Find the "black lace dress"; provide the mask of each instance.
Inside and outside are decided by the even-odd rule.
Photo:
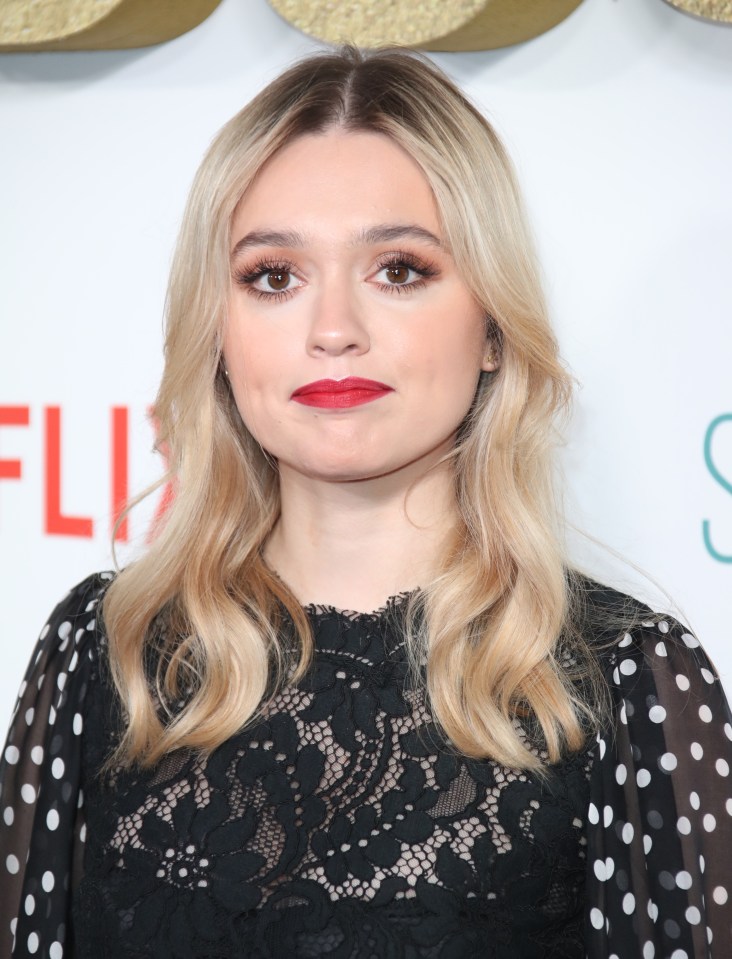
[[[25,679],[0,768],[0,956],[226,959],[249,957],[356,959],[560,958],[567,959],[732,957],[732,783],[732,719],[717,677],[695,638],[671,621],[648,623],[619,638],[602,657],[615,707],[615,727],[593,740],[585,751],[552,768],[545,783],[523,772],[454,755],[431,726],[422,696],[410,689],[399,625],[399,598],[378,613],[349,615],[331,609],[311,608],[318,654],[305,681],[282,692],[259,724],[229,740],[206,761],[180,751],[147,773],[116,772],[109,781],[95,775],[115,740],[120,714],[107,669],[105,635],[94,611],[109,577],[103,574],[80,583],[59,606],[44,629]]]

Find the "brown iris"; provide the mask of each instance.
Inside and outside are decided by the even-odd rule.
[[[387,275],[390,281],[395,284],[401,285],[407,282],[409,277],[409,268],[403,265],[394,265],[386,268]]]
[[[267,275],[267,281],[269,286],[276,291],[282,291],[288,286],[290,275],[287,271],[270,271]]]

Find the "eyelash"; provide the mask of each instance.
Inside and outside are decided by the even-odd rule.
[[[419,279],[405,284],[395,284],[377,283],[378,288],[385,292],[401,294],[411,292],[425,286],[427,282],[439,272],[435,266],[410,253],[395,251],[379,258],[376,267],[376,274],[389,267],[404,266],[418,274]],[[268,273],[274,272],[295,274],[294,265],[288,261],[263,259],[255,263],[252,268],[235,270],[233,275],[236,283],[246,288],[247,292],[261,300],[267,300],[271,302],[279,302],[293,295],[294,290],[268,291],[256,289],[253,284]]]

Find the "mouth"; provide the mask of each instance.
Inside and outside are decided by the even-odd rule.
[[[303,405],[329,409],[344,409],[372,402],[392,392],[393,388],[383,383],[357,377],[348,377],[342,380],[324,379],[310,383],[296,389],[291,395],[291,399]]]

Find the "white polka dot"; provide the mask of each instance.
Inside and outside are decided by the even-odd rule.
[[[725,734],[730,741],[732,741],[732,727],[729,723],[725,723],[724,726],[724,730]]]
[[[49,951],[49,959],[62,959],[63,955],[63,946],[57,941],[51,944]]]
[[[702,667],[700,671],[703,677],[708,684],[713,684],[715,680],[713,673],[709,669]]]
[[[687,676],[679,673],[676,677],[676,683],[678,687],[681,691],[687,691],[690,687],[690,682]]]
[[[686,890],[690,889],[692,885],[692,879],[690,874],[687,870],[683,870],[676,874],[676,884],[678,888]]]
[[[74,734],[78,736],[82,733],[83,727],[83,719],[81,713],[76,713],[74,717],[73,724],[73,730]]]
[[[634,674],[637,670],[637,666],[635,662],[630,659],[626,659],[621,662],[619,666],[620,672],[625,676],[630,676]]]
[[[643,788],[647,786],[651,781],[651,773],[646,769],[642,768],[637,771],[636,777],[636,781],[639,788]]]
[[[655,947],[653,943],[647,940],[643,947],[643,959],[654,959],[655,955]]]
[[[32,894],[28,894],[25,899],[24,908],[25,913],[29,916],[32,915],[35,909],[35,900]]]
[[[591,802],[588,808],[588,819],[591,824],[595,824],[599,823],[599,811],[596,805]]]
[[[680,816],[677,822],[677,828],[679,832],[683,835],[689,835],[691,831],[691,824],[689,819],[685,816]]]
[[[58,689],[62,691],[65,686],[67,677],[65,673],[61,672],[57,678],[57,685]]]
[[[719,905],[725,905],[728,899],[728,894],[726,888],[722,886],[716,886],[713,891],[713,898],[715,903]]]
[[[715,817],[711,814],[706,814],[703,818],[703,826],[706,832],[712,832],[716,827],[716,821]]]
[[[647,834],[643,836],[643,841],[644,852],[647,856],[652,848],[653,842],[651,836]]]
[[[700,799],[698,793],[692,791],[689,798],[690,799],[690,803],[693,809],[699,810],[700,806]]]
[[[695,648],[699,646],[698,640],[692,635],[688,633],[684,633],[682,636],[682,639],[688,648]]]
[[[9,765],[16,765],[19,759],[20,755],[19,751],[17,747],[13,745],[8,745],[5,751],[5,758]]]
[[[652,722],[657,723],[661,723],[665,720],[666,716],[666,710],[662,706],[658,705],[654,705],[649,711],[649,717]]]
[[[725,805],[727,813],[731,816],[732,816],[732,798],[728,798]]]
[[[72,625],[69,621],[65,621],[58,627],[58,635],[60,639],[65,639],[71,634]]]
[[[612,807],[608,805],[606,805],[603,810],[603,820],[605,828],[609,828],[613,821],[614,817],[614,813]]]
[[[661,620],[657,623],[657,627],[659,631],[665,634],[669,631],[669,625],[665,620]]]
[[[664,641],[659,641],[655,647],[657,655],[664,657],[668,656],[667,655],[667,650]]]
[[[602,913],[597,907],[592,908],[590,915],[590,920],[593,927],[598,930],[602,929],[604,922],[604,917]]]
[[[52,831],[56,830],[59,824],[59,815],[57,811],[52,808],[48,813],[46,819],[47,827]]]
[[[629,845],[632,841],[634,836],[634,829],[631,823],[626,822],[622,830],[622,841]]]
[[[698,712],[700,718],[703,722],[708,723],[712,721],[712,713],[710,708],[705,704],[700,707]]]
[[[56,714],[56,709],[52,706],[49,711],[48,723],[52,726],[55,724]]]
[[[670,959],[689,959],[688,955],[686,951],[682,949],[676,949],[671,955]]]
[[[677,760],[675,755],[670,752],[666,752],[659,758],[659,764],[662,769],[667,772],[673,771],[677,765]]]
[[[37,932],[33,932],[28,936],[27,946],[28,950],[31,954],[35,954],[37,952],[39,945],[39,938]]]
[[[702,874],[705,872],[705,860],[703,855],[699,855],[699,867]]]
[[[654,924],[657,920],[658,916],[658,906],[651,900],[648,901],[647,911],[650,918]]]
[[[692,742],[690,749],[693,759],[700,760],[703,756],[703,749],[701,745],[697,742]]]
[[[59,756],[53,761],[52,768],[52,774],[54,778],[58,779],[62,779],[65,769],[64,762]]]
[[[618,648],[624,648],[632,644],[632,636],[628,633],[626,633],[623,638],[618,644]]]
[[[624,764],[621,763],[617,766],[615,776],[616,780],[619,785],[623,785],[625,783],[627,776],[627,770]]]
[[[593,867],[595,875],[599,881],[604,882],[607,880],[607,871],[604,860],[596,860]]]
[[[715,767],[719,775],[726,777],[729,775],[730,768],[728,763],[725,759],[721,758],[715,762]]]
[[[603,738],[599,738],[599,757],[601,761],[604,758],[606,750],[606,742]]]
[[[6,825],[11,826],[14,821],[14,811],[12,807],[9,806],[4,809],[3,816],[4,821]],[[732,801],[732,800],[728,800],[728,807]]]
[[[42,747],[37,745],[31,751],[31,758],[33,762],[37,765],[41,765],[43,761],[44,751]]]
[[[11,854],[6,857],[6,865],[7,871],[11,874],[16,875],[19,871],[19,862],[16,856]]]
[[[25,721],[27,726],[31,726],[33,722],[35,711],[33,707],[30,707],[25,714]]]
[[[691,906],[686,909],[685,916],[688,922],[692,925],[696,925],[700,923],[701,919],[701,915],[697,907]]]
[[[30,784],[27,783],[22,785],[21,790],[21,796],[24,802],[28,804],[32,804],[36,800],[36,795],[34,787]]]
[[[42,877],[42,887],[45,892],[49,892],[53,890],[55,883],[55,879],[53,873],[50,871],[45,871]]]
[[[632,893],[628,892],[624,897],[622,903],[622,908],[626,915],[631,915],[635,908],[635,898]]]

